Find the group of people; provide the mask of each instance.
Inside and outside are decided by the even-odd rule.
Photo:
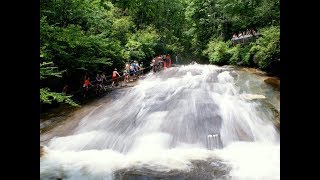
[[[122,75],[119,74],[122,74],[118,72],[117,68],[116,68],[112,71],[111,80],[112,81],[111,88],[113,88],[122,80],[127,83],[130,81],[134,81],[140,77],[143,73],[144,68],[143,67],[143,61],[139,64],[137,61],[133,61],[130,65],[130,63],[126,63],[124,68],[123,69]],[[100,94],[101,92],[106,90],[106,82],[108,82],[107,77],[104,72],[100,74],[98,73],[95,78],[95,79],[96,80],[91,82],[89,77],[88,74],[84,75],[82,85],[83,93],[83,97],[86,97],[88,91],[90,86],[95,87],[96,91],[96,94]]]
[[[172,66],[172,62],[170,54],[163,55],[159,54],[158,56],[154,57],[150,63],[151,69],[154,71],[152,72],[157,72],[161,70],[162,69],[167,69],[165,68],[170,67]]]
[[[127,83],[130,81],[134,81],[140,78],[140,77],[143,73],[144,68],[143,63],[142,61],[139,65],[139,61],[134,61],[131,63],[127,62],[124,67],[122,72],[118,72],[118,68],[114,68],[114,69],[111,76],[111,88],[114,88],[119,82],[123,81],[123,83]],[[95,90],[96,94],[100,94],[101,92],[106,90],[106,83],[108,82],[107,77],[104,72],[103,73],[99,74],[101,73],[96,74],[95,80],[91,82],[88,73],[85,74],[83,78],[81,83],[81,87],[83,90],[83,97],[86,97],[90,87],[95,87]],[[153,72],[156,72],[167,68],[172,66],[172,61],[170,55],[171,54],[162,54],[164,55],[159,54],[159,55],[153,58],[150,63],[150,66]],[[64,93],[66,93],[67,85],[66,85],[63,90]]]
[[[246,31],[241,32],[237,34],[238,33],[233,34],[232,38],[234,39],[235,38],[239,38],[246,35],[251,35],[255,36],[257,33],[252,27],[251,29],[247,29]]]
[[[138,61],[133,61],[133,63],[126,63],[124,68],[123,71],[123,77],[124,77],[123,81],[127,83],[130,81],[134,81],[138,79],[143,72],[144,66],[143,68],[143,63],[142,61],[139,65]],[[114,71],[113,76],[114,78],[114,74],[115,76],[117,72]],[[119,76],[120,78],[120,75]]]
[[[199,64],[195,61],[191,61],[190,65],[194,65]]]

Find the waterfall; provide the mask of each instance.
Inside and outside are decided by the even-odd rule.
[[[249,99],[243,95],[260,93],[258,97],[269,97],[272,90],[259,81],[256,77],[237,72],[231,68],[227,68],[210,65],[192,65],[169,68],[157,73],[149,73],[139,84],[122,94],[114,101],[94,109],[84,117],[78,120],[77,126],[70,130],[68,135],[53,138],[45,145],[46,153],[40,161],[40,171],[41,179],[49,179],[55,177],[61,177],[65,179],[118,179],[117,173],[133,169],[140,172],[158,172],[158,174],[169,174],[177,171],[180,176],[184,172],[194,172],[197,161],[210,162],[205,165],[209,179],[220,178],[227,175],[232,179],[279,179],[280,159],[279,134],[272,123],[273,118],[272,111],[264,105],[263,98]],[[229,167],[229,171],[224,170],[218,177],[217,169]],[[218,166],[211,162],[221,162]],[[256,86],[250,90],[251,83]]]

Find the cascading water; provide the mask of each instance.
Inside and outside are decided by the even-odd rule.
[[[45,146],[46,155],[41,158],[40,165],[40,171],[41,179],[48,179],[59,177],[66,179],[126,179],[124,175],[129,173],[142,174],[150,174],[177,179],[265,179],[269,180],[280,179],[280,157],[279,134],[272,123],[274,117],[270,109],[264,105],[263,101],[246,99],[243,95],[252,93],[241,78],[243,75],[230,68],[224,68],[211,65],[188,65],[190,66],[173,67],[155,74],[151,73],[137,85],[120,96],[113,102],[91,112],[79,121],[77,127],[70,130],[66,136],[52,138]],[[204,175],[194,175],[202,170]],[[265,96],[271,96],[267,92]],[[137,174],[134,178],[139,179]],[[187,173],[192,171],[192,175]]]
[[[218,134],[213,134],[215,135],[208,135],[208,140],[207,145],[208,149],[213,150],[211,149],[216,149],[220,147],[219,138]]]

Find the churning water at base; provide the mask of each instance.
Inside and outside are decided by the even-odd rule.
[[[142,81],[119,98],[98,112],[93,111],[83,118],[69,136],[52,138],[45,146],[46,155],[41,158],[40,165],[40,171],[41,179],[52,179],[59,177],[66,179],[131,179],[147,179],[151,177],[178,179],[228,179],[237,180],[264,179],[269,180],[280,179],[280,157],[279,134],[272,123],[273,115],[270,109],[259,100],[249,100],[242,95],[251,93],[243,89],[241,84],[236,84],[241,75],[229,68],[223,68],[211,65],[191,65],[170,68],[155,74],[151,73]],[[125,176],[131,173],[136,176]]]

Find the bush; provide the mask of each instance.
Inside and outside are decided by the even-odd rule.
[[[241,48],[241,50],[240,54],[243,64],[243,65],[250,66],[254,66],[253,58],[253,54],[250,51],[250,50],[252,47],[252,43],[248,44],[250,45],[243,46],[243,48]]]
[[[230,41],[224,42],[218,39],[213,39],[213,40],[209,42],[208,47],[203,53],[203,54],[208,55],[210,63],[219,64],[226,64],[231,56],[232,56],[229,51],[229,47],[231,43]]]
[[[148,57],[153,57],[151,56],[155,55],[154,49],[157,44],[158,39],[159,41],[159,36],[155,30],[154,27],[148,26],[148,27],[142,30],[140,30],[134,34],[130,37],[128,42],[125,47],[126,47],[126,52],[129,56],[132,59],[141,60]]]
[[[60,103],[64,103],[68,104],[72,106],[79,106],[78,104],[74,102],[71,98],[73,96],[68,96],[62,93],[53,92],[48,88],[40,88],[40,103],[49,104],[50,104],[55,101],[56,102]]]
[[[231,46],[230,41],[224,42],[219,39],[214,39],[209,42],[208,47],[203,53],[205,55],[209,58],[210,63],[219,64],[231,64],[235,65],[239,64],[252,67],[255,66],[270,73],[278,73],[280,62],[280,30],[279,26],[272,26],[267,28],[261,29],[261,33],[262,37],[258,38],[255,42],[253,42],[248,45],[241,45]]]
[[[71,98],[73,96],[68,96],[62,93],[52,92],[49,88],[45,87],[47,88],[40,88],[40,103],[49,104],[50,104],[55,101],[59,103],[65,103],[69,104],[73,106],[79,106],[78,104],[74,102]],[[43,80],[49,77],[54,77],[61,78],[62,76],[62,72],[65,72],[63,71],[58,71],[58,68],[51,62],[43,62],[45,63],[40,63],[40,79]]]
[[[228,51],[228,52],[231,56],[231,57],[228,62],[230,64],[234,65],[238,64],[241,60],[241,47],[238,43],[238,45],[231,47]]]
[[[254,58],[259,68],[269,71],[273,68],[274,64],[278,64],[277,63],[280,58],[280,27],[278,26],[270,26],[272,27],[262,29],[261,31],[262,37],[259,38],[254,44],[250,50],[251,53],[254,54]]]

